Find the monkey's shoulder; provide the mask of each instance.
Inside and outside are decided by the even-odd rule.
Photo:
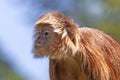
[[[86,32],[97,33],[95,32],[99,33],[103,33],[107,34],[101,30],[95,28],[85,27],[80,27],[79,30],[81,32]]]

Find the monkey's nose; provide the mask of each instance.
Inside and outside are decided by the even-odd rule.
[[[37,37],[35,41],[36,43],[40,43],[41,39],[40,35],[39,37]]]

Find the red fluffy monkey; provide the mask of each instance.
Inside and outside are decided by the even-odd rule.
[[[35,55],[39,57],[48,56],[50,60],[50,65],[49,69],[50,75],[50,80],[120,80],[120,43],[116,40],[110,36],[106,34],[101,31],[91,28],[87,28],[85,27],[81,28],[69,18],[58,12],[51,12],[41,16],[37,22],[36,22],[34,38],[34,49]]]

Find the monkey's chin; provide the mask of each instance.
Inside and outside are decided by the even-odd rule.
[[[34,58],[38,58],[49,57],[45,55],[40,55],[34,54]]]
[[[39,49],[33,49],[32,51],[34,54],[34,58],[38,58],[47,57],[49,55],[46,53],[47,52]]]
[[[40,53],[42,54],[38,53],[34,53],[34,58],[40,58],[47,57],[49,56],[44,53]]]

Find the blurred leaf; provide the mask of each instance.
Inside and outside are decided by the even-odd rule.
[[[111,8],[114,9],[118,9],[119,11],[120,4],[120,0],[105,0],[106,4]]]
[[[2,53],[4,52],[0,50],[0,80],[24,80],[23,77],[16,73],[13,69],[14,68],[11,68],[10,64],[5,58]],[[1,46],[0,48],[1,50]]]
[[[101,26],[97,27],[98,28],[103,31],[111,35],[117,39],[119,39],[120,41],[120,24],[118,23],[113,23],[106,21],[96,24]]]

